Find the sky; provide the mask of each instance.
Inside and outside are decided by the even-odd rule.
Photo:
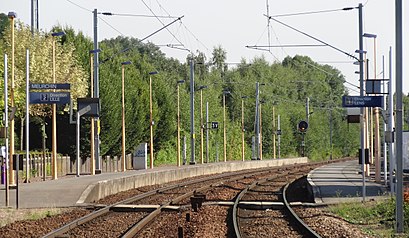
[[[189,53],[187,49],[194,53],[198,51],[204,52],[209,60],[214,47],[220,46],[227,51],[227,61],[232,67],[243,59],[250,63],[254,57],[263,57],[269,62],[282,61],[286,56],[304,55],[321,64],[328,64],[340,70],[349,83],[345,84],[352,95],[359,95],[359,75],[354,72],[359,70],[358,66],[353,64],[355,60],[342,52],[360,57],[354,51],[359,48],[358,37],[358,9],[347,11],[340,10],[346,7],[357,7],[359,3],[363,3],[363,32],[377,35],[376,40],[369,38],[364,39],[364,45],[369,61],[369,79],[382,78],[385,71],[385,78],[389,78],[389,51],[392,46],[392,62],[395,62],[395,1],[379,0],[366,0],[362,1],[352,0],[287,0],[255,0],[251,1],[235,0],[209,0],[203,1],[181,0],[168,1],[160,0],[81,0],[39,0],[39,25],[42,30],[48,31],[55,25],[70,26],[93,39],[93,10],[115,13],[111,16],[98,14],[98,40],[120,36],[134,37],[142,39],[176,19],[168,17],[184,17],[178,21],[144,41],[157,44],[166,55],[184,61]],[[1,0],[0,12],[5,13],[12,11],[17,13],[17,18],[27,24],[31,24],[31,0]],[[407,46],[409,42],[404,23],[403,66],[408,56]],[[409,90],[409,84],[406,78],[408,70],[403,71],[403,92],[407,94]],[[403,5],[403,23],[409,13],[409,5]],[[271,46],[270,48],[254,49],[245,46]],[[287,25],[286,26],[273,20],[268,21],[267,15]],[[322,47],[322,42],[332,46]],[[287,45],[299,45],[296,47],[284,47]],[[394,77],[395,66],[393,64],[392,71]],[[291,16],[278,16],[289,13]],[[308,47],[301,47],[301,45],[311,45]]]

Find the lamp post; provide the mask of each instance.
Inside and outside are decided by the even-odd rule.
[[[126,164],[125,145],[125,135],[126,137],[125,130],[125,81],[125,65],[130,65],[131,63],[130,61],[126,61],[121,63],[122,71],[122,101],[121,99],[122,105],[122,164],[121,162],[122,171],[126,171]]]
[[[154,159],[153,152],[153,126],[154,122],[153,120],[152,103],[152,75],[154,75],[158,73],[157,71],[152,71],[154,72],[149,72],[149,86],[150,104],[150,148],[150,167],[152,170],[153,166]]]
[[[245,130],[244,123],[244,99],[248,98],[246,97],[248,96],[242,96],[241,99],[242,97],[241,108],[241,121],[242,137],[242,161],[246,160],[245,159],[245,147],[244,134]]]
[[[15,89],[14,81],[14,77],[15,59],[14,55],[15,51],[14,32],[14,24],[15,20],[14,20],[17,16],[18,15],[14,12],[9,12],[8,15],[9,20],[10,18],[11,38],[11,48],[12,46],[11,55],[11,78],[10,82],[11,86],[11,92],[10,90],[11,96],[11,107],[12,109],[15,105],[14,98],[14,87]],[[9,150],[9,185],[14,185],[15,183],[13,167],[14,142],[14,127],[15,123],[14,118],[10,118],[10,124],[9,139],[10,137],[9,143],[10,141]]]
[[[203,89],[205,89],[209,87],[205,85],[203,85],[198,88],[198,89],[200,92],[200,134],[201,138],[200,151],[201,164],[203,164],[204,161],[203,156],[203,146],[204,126],[205,126],[203,122],[203,101]]]
[[[91,175],[95,175],[95,149],[95,122],[93,117],[91,117],[91,123],[90,148],[90,165]],[[96,49],[98,50],[91,50],[89,51],[90,55],[90,94],[91,98],[94,98],[94,83],[93,76],[94,78],[93,69],[93,54],[100,52],[100,49]]]
[[[379,123],[379,109],[377,106],[375,109],[374,107],[375,125],[375,130],[374,134],[375,138],[374,144],[375,162],[375,178],[376,182],[380,182],[381,178],[380,154],[380,144]],[[377,35],[373,34],[366,33],[362,36],[368,38],[372,38],[374,43],[373,47],[374,51],[374,79],[378,78],[377,77],[376,66],[376,41]]]
[[[181,80],[177,81],[177,166],[180,167],[180,132],[180,102],[179,89],[179,85],[185,82],[185,80]]]
[[[57,127],[56,114],[57,116],[56,107],[56,103],[52,104],[52,170],[52,178],[53,180],[57,179]],[[52,71],[53,81],[54,85],[56,82],[56,61],[55,42],[56,42],[55,38],[60,36],[64,36],[66,32],[55,32],[51,34],[53,38],[52,45],[52,51],[53,55],[52,56],[52,63],[53,67]]]
[[[223,140],[224,158],[224,162],[228,161],[227,160],[227,145],[226,128],[226,111],[225,100],[226,94],[230,94],[230,91],[226,90],[224,90],[223,93]]]

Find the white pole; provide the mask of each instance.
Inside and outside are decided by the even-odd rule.
[[[30,169],[29,156],[29,70],[30,72],[29,65],[30,65],[29,60],[29,51],[27,48],[26,53],[26,117],[25,115],[26,121],[26,180],[27,184],[29,181],[29,177],[30,173],[29,174]]]
[[[10,206],[9,205],[9,163],[8,150],[9,146],[8,131],[8,123],[9,125],[8,116],[8,62],[8,58],[6,53],[4,56],[4,109],[4,114],[5,144],[5,173],[6,171],[5,178],[6,196],[5,201],[6,199],[6,207]]]
[[[389,55],[389,74],[388,93],[389,97],[388,99],[388,103],[389,107],[388,110],[389,114],[388,123],[388,131],[393,134],[392,135],[392,139],[394,139],[394,125],[393,104],[393,100],[392,85],[393,87],[392,81],[393,83],[392,76],[392,50],[390,46]],[[395,191],[395,184],[393,181],[393,173],[395,170],[395,166],[394,147],[394,143],[390,142],[392,143],[389,143],[389,166],[390,184],[391,194],[394,195]]]

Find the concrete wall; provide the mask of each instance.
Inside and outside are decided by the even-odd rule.
[[[236,161],[232,162],[192,165],[166,170],[148,171],[147,172],[111,180],[101,181],[91,185],[85,190],[77,203],[89,203],[94,202],[109,195],[128,190],[140,187],[152,185],[161,184],[196,176],[215,174],[227,172],[231,172],[250,169],[273,167],[291,164],[307,163],[309,161],[305,156],[300,158],[280,159],[268,160]]]

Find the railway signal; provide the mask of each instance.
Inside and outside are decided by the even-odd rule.
[[[301,133],[305,133],[308,128],[308,123],[305,121],[300,121],[298,124],[298,129]]]

